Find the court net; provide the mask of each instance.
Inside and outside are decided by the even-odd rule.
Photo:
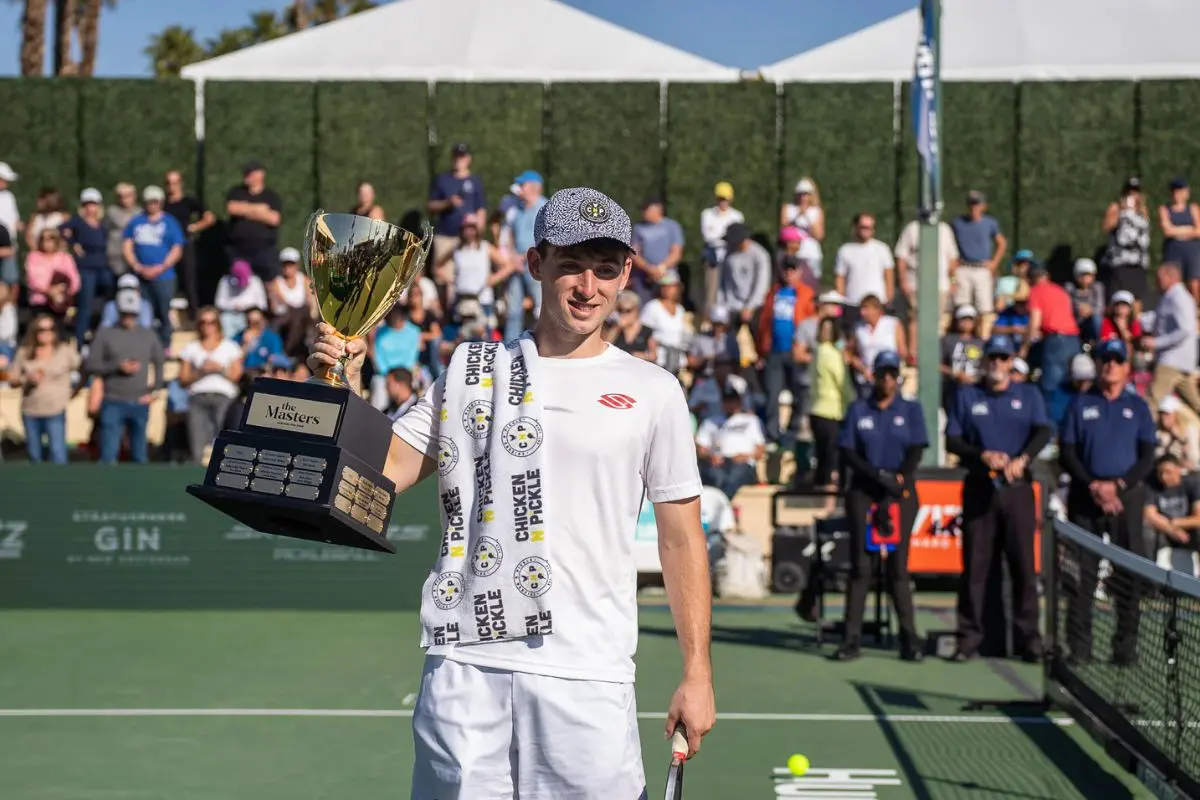
[[[1108,745],[1109,749],[1159,797],[1200,799],[1200,582],[1185,573],[1166,570],[1071,524],[1057,520],[1047,543],[1047,632],[1046,685],[1050,701],[1063,706]]]

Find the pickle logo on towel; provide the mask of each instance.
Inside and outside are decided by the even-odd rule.
[[[461,602],[463,595],[464,580],[461,573],[455,572],[446,572],[439,575],[432,586],[432,598],[439,609],[448,610],[455,608]]]
[[[459,453],[457,445],[448,437],[439,437],[438,444],[438,470],[440,475],[445,476],[458,464],[459,458]]]
[[[513,575],[517,589],[527,596],[533,598],[541,597],[551,588],[552,582],[551,572],[549,563],[545,559],[538,557],[529,557],[519,563]]]
[[[519,417],[505,425],[501,437],[503,445],[508,453],[517,457],[528,457],[538,450],[543,440],[543,433],[540,423],[531,417]]]
[[[478,577],[487,577],[495,573],[500,566],[503,556],[503,551],[500,544],[494,537],[482,536],[474,549],[472,564],[472,570]]]
[[[464,411],[462,420],[466,432],[474,438],[479,439],[487,438],[492,426],[494,408],[491,402],[484,400],[474,400],[469,403]]]

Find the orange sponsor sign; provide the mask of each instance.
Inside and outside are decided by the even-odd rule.
[[[962,484],[960,480],[934,479],[917,479],[916,486],[920,504],[910,535],[908,567],[910,574],[958,574],[962,572]],[[1034,544],[1035,550],[1035,567],[1040,573],[1042,510],[1042,485],[1036,481],[1033,485],[1036,520]]]

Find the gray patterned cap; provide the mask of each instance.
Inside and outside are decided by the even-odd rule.
[[[545,241],[557,247],[569,247],[586,241],[603,238],[613,239],[629,247],[632,239],[632,224],[628,215],[620,205],[598,190],[584,187],[562,189],[553,194],[537,214],[534,226],[534,238],[535,246]]]

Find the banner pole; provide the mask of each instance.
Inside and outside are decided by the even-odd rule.
[[[940,75],[941,53],[941,0],[921,0],[922,30],[917,50],[912,88],[912,100],[919,166],[919,210],[920,228],[917,276],[918,366],[918,395],[931,445],[925,452],[922,466],[940,466],[944,461],[944,440],[940,428],[941,389],[939,332],[942,314],[948,310],[941,307],[939,268],[939,227],[942,209],[941,150],[941,88]]]

